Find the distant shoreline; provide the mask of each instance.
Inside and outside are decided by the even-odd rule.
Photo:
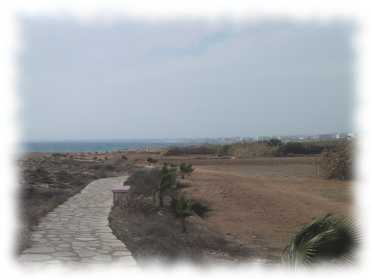
[[[173,146],[184,145],[180,143],[154,142],[90,142],[34,142],[30,143],[22,143],[20,146],[22,150],[22,153],[95,153],[125,151],[148,151],[155,149],[155,150],[167,148]]]
[[[18,150],[20,154],[29,153],[98,153],[134,151],[145,151],[147,152],[155,150],[156,151],[176,147],[198,146],[203,145],[226,145],[242,143],[261,143],[269,141],[267,140],[255,141],[218,142],[194,141],[171,141],[165,140],[161,141],[157,140],[118,141],[73,141],[23,142],[18,145]],[[319,142],[332,142],[344,140],[352,140],[354,137],[333,138],[311,139],[305,138],[307,139],[284,140],[286,141],[280,140],[283,144],[291,142],[311,144]]]

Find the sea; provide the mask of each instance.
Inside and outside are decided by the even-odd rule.
[[[22,142],[20,148],[22,153],[26,152],[39,152],[54,153],[77,152],[103,152],[135,150],[151,150],[167,148],[175,146],[188,145],[188,144],[181,142],[162,141],[136,140],[131,141],[100,141],[96,142],[90,141],[68,141],[40,142]]]

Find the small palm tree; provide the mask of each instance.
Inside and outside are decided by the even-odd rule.
[[[176,186],[176,172],[177,171],[172,168],[168,168],[167,165],[164,165],[161,170],[160,175],[161,173],[161,178],[159,186],[156,192],[154,193],[158,194],[159,204],[160,207],[163,207],[163,200],[165,193],[166,193]]]
[[[182,174],[182,175],[183,180],[188,173],[190,175],[193,171],[195,169],[193,169],[191,164],[181,163],[179,169],[180,167],[180,170]]]
[[[352,258],[353,252],[358,243],[359,236],[351,221],[343,218],[337,218],[329,214],[327,215],[316,219],[304,227],[293,237],[288,245],[284,250],[282,259],[284,263],[294,267],[298,265],[311,265],[315,263],[344,261],[351,262]]]
[[[186,225],[186,218],[192,215],[193,215],[192,202],[192,201],[182,196],[183,197],[177,198],[179,199],[174,199],[174,208],[176,217],[180,218],[181,220],[182,228],[182,232],[185,233],[187,232]]]
[[[158,160],[151,157],[148,157],[147,160],[148,163],[153,164],[157,163],[158,161]]]

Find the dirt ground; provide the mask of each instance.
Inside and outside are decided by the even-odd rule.
[[[211,229],[222,233],[228,238],[237,240],[247,246],[256,250],[260,258],[274,260],[279,258],[283,249],[295,231],[316,217],[329,213],[344,215],[351,215],[351,183],[333,180],[325,180],[315,176],[316,170],[311,158],[289,159],[280,158],[277,164],[270,161],[257,160],[254,165],[250,159],[247,163],[239,162],[222,164],[200,165],[195,166],[195,170],[188,180],[190,186],[186,189],[194,198],[206,200],[210,205],[212,211],[209,217],[204,220],[207,226]]]
[[[238,261],[248,261],[252,256],[264,260],[268,263],[280,261],[281,253],[291,237],[302,225],[306,224],[316,217],[331,213],[341,215],[351,215],[352,199],[351,183],[334,180],[326,180],[319,177],[318,157],[296,157],[237,159],[230,157],[220,157],[208,155],[162,156],[158,153],[147,153],[143,152],[127,154],[137,165],[144,166],[149,164],[145,161],[149,156],[159,161],[153,165],[159,167],[165,162],[178,165],[182,162],[191,163],[195,170],[190,177],[186,178],[187,187],[182,189],[195,199],[202,200],[208,204],[211,210],[207,218],[190,218],[188,222],[196,227],[203,226],[207,232],[199,235],[204,237],[213,233],[226,242],[238,245],[240,249],[249,251],[236,254],[227,250],[225,243],[211,246],[218,254],[223,251]],[[125,227],[129,227],[130,232],[119,236],[129,245],[130,237],[135,237],[139,243],[145,236],[147,241],[131,246],[140,253],[140,249],[136,247],[145,245],[148,253],[165,252],[167,246],[160,246],[160,242],[167,242],[169,246],[175,232],[169,229],[170,224],[161,232],[161,236],[172,234],[167,238],[155,237],[150,222],[147,226],[148,218],[140,222],[140,216],[132,217],[121,212],[121,216],[128,223],[120,223]],[[172,241],[174,245],[182,246],[185,251],[187,242]],[[202,245],[191,247],[192,251],[201,249]],[[132,231],[132,226],[140,226],[140,230]],[[157,223],[156,227],[167,226],[163,221],[162,225]],[[205,244],[202,248],[209,248]],[[132,223],[136,221],[141,223]]]

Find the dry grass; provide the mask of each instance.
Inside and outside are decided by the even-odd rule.
[[[313,164],[295,164],[282,162],[277,166],[271,164],[261,165],[261,161],[256,165],[252,165],[250,161],[245,165],[206,165],[198,166],[188,181],[190,185],[184,189],[195,198],[201,198],[206,200],[212,209],[211,216],[204,221],[209,228],[220,232],[226,236],[232,237],[240,241],[246,246],[255,249],[259,257],[273,260],[278,258],[289,239],[299,226],[309,222],[313,218],[328,213],[351,214],[351,183],[322,179],[313,175]]]

